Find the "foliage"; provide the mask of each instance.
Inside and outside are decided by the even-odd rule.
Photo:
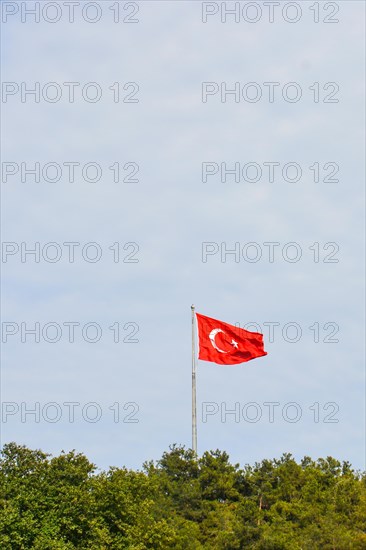
[[[266,550],[360,550],[366,548],[366,475],[354,471],[348,462],[342,463],[331,457],[314,461],[307,456],[298,464],[290,454],[284,454],[280,459],[266,460],[244,468],[231,464],[227,453],[218,450],[204,453],[202,457],[196,457],[192,450],[173,445],[158,462],[146,462],[141,472],[113,467],[106,472],[98,472],[85,456],[72,451],[53,458],[42,452],[11,443],[3,447],[0,463],[0,547],[5,550],[21,550],[31,548],[40,550],[99,549],[127,549],[136,550],[155,549],[198,550],[203,549],[234,550],[243,548]]]

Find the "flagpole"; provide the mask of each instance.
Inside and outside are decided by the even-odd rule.
[[[196,402],[196,368],[195,345],[195,309],[194,305],[191,306],[192,318],[192,447],[193,451],[197,454],[197,425]]]

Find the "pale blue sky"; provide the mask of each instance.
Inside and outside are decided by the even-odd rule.
[[[218,448],[226,450],[234,461],[244,463],[292,452],[297,458],[333,455],[364,469],[364,259],[363,218],[364,72],[364,3],[340,1],[339,24],[314,24],[308,2],[301,2],[303,17],[294,25],[277,18],[274,23],[221,23],[217,16],[202,24],[200,2],[167,1],[139,2],[139,24],[113,24],[108,8],[113,2],[102,2],[103,17],[93,25],[76,16],[74,23],[22,23],[18,14],[2,25],[2,79],[7,82],[98,82],[104,91],[101,101],[94,104],[78,99],[73,103],[21,102],[18,94],[3,104],[3,162],[99,162],[105,175],[97,184],[83,181],[21,182],[17,175],[3,183],[2,240],[8,242],[98,242],[104,251],[101,261],[93,265],[77,257],[75,263],[21,262],[18,254],[3,264],[3,321],[34,323],[96,322],[104,329],[101,341],[91,345],[77,336],[71,345],[65,334],[58,343],[22,343],[18,334],[2,346],[2,400],[7,402],[60,403],[64,415],[60,423],[21,421],[19,413],[3,424],[2,442],[12,440],[55,453],[76,447],[103,468],[112,464],[139,467],[145,459],[159,458],[171,443],[191,444],[191,374],[190,305],[194,302],[198,312],[232,323],[297,322],[304,330],[301,340],[288,344],[278,332],[274,344],[265,339],[268,356],[249,363],[227,368],[203,362],[198,363],[198,411],[204,402],[226,403],[228,408],[256,401],[263,409],[263,418],[255,424],[228,416],[224,424],[218,414],[198,426],[199,452]],[[221,103],[217,96],[202,104],[201,83],[226,81],[230,87],[236,82],[298,82],[305,94],[299,102]],[[218,178],[201,182],[201,163],[298,162],[305,172],[301,182],[221,183]],[[285,262],[279,255],[274,262],[221,262],[218,254],[201,263],[201,242],[262,243],[270,241],[299,243],[304,255],[298,263]],[[62,402],[99,403],[104,415],[99,423],[87,423],[78,412],[72,425]],[[108,87],[117,81],[139,83],[139,104],[114,103]],[[289,402],[298,402],[303,414],[299,423],[284,422],[279,412],[271,424],[263,402],[280,402],[279,411]],[[112,183],[109,168],[115,161],[139,163],[139,183]],[[139,263],[114,263],[108,247],[117,241],[139,243]],[[137,344],[115,344],[109,325],[136,321],[140,328]],[[339,183],[313,183],[309,168],[314,162],[339,164]],[[315,82],[337,82],[339,103],[314,103],[309,88]],[[114,423],[109,408],[114,402],[139,404],[138,423]],[[338,263],[314,263],[309,247],[315,242],[339,244]],[[314,343],[310,325],[332,322],[339,326],[338,343]],[[314,422],[311,406],[318,401],[323,420],[325,403],[338,403],[337,423]]]

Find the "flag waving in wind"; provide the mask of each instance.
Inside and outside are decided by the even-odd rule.
[[[218,364],[227,365],[242,363],[268,354],[264,350],[263,335],[259,333],[248,331],[209,317],[196,313],[198,328],[199,351],[198,358],[202,360],[213,362]]]

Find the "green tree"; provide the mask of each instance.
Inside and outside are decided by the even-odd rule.
[[[189,449],[174,444],[157,462],[145,462],[142,472],[113,467],[105,472],[97,472],[96,467],[82,454],[71,451],[52,458],[41,451],[10,443],[3,447],[0,462],[0,548],[6,550],[36,549],[41,550],[123,550],[173,549],[178,550],[240,550],[244,548],[266,550],[360,550],[366,548],[366,475],[355,471],[348,462],[341,462],[331,457],[315,461],[307,456],[299,463],[289,454],[240,468],[238,464],[231,464],[227,453],[219,450],[206,452],[199,458]]]

